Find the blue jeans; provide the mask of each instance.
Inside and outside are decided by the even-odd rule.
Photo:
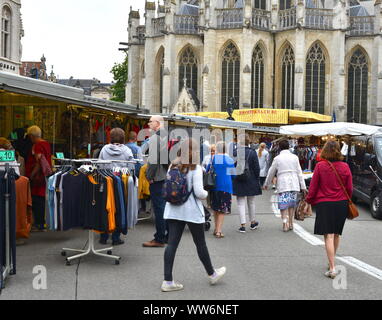
[[[120,240],[120,235],[121,233],[117,231],[116,231],[112,233],[112,241],[115,242],[116,242]],[[102,233],[100,236],[100,240],[106,242],[109,238],[109,234],[107,233]]]
[[[167,237],[166,233],[168,233],[168,229],[167,224],[163,217],[164,215],[164,211],[166,203],[165,199],[163,197],[162,192],[164,181],[156,182],[150,185],[150,189],[151,199],[154,211],[155,217],[156,232],[154,236],[155,241],[160,243],[164,243],[167,241]]]

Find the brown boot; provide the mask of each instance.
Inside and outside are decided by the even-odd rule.
[[[143,247],[165,247],[165,244],[164,243],[160,243],[158,242],[154,239],[155,240],[152,240],[148,242],[143,243]]]

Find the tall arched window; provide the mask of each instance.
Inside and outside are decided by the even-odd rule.
[[[164,51],[161,57],[160,64],[160,111],[162,114],[163,110],[163,91],[164,81],[163,77],[164,75]]]
[[[317,42],[310,50],[307,56],[306,65],[306,71],[305,94],[305,110],[323,114],[325,113],[325,56],[322,49]]]
[[[1,56],[10,59],[11,57],[11,12],[9,8],[10,7],[5,6],[2,8],[1,25]]]
[[[282,95],[281,108],[290,109],[294,109],[294,93],[295,71],[294,73],[295,67],[295,59],[293,50],[289,45],[285,50],[282,59]]]
[[[236,47],[232,42],[226,48],[223,54],[222,61],[222,88],[221,107],[222,111],[226,111],[229,102],[233,97],[237,106],[234,107],[238,108],[240,100],[240,56],[238,51]]]
[[[280,8],[278,9],[282,10],[285,10],[291,8],[291,0],[280,0]]]
[[[352,56],[348,65],[348,88],[347,111],[347,118],[348,122],[367,123],[368,90],[368,64],[366,56],[362,50],[357,49]]]
[[[259,9],[266,10],[266,0],[254,0],[254,8]]]
[[[263,108],[264,92],[264,59],[263,52],[260,47],[261,46],[256,46],[256,47],[253,53],[252,60],[252,66],[251,89],[251,102],[252,108]]]
[[[190,88],[194,90],[197,95],[198,77],[198,62],[194,54],[193,50],[189,47],[184,51],[180,58],[179,67],[179,91],[183,90],[184,84],[184,79],[186,79],[187,88]]]

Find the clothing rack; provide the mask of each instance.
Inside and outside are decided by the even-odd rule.
[[[90,230],[88,232],[88,240],[86,249],[79,249],[63,248],[61,254],[62,256],[66,258],[66,265],[70,266],[73,260],[81,258],[90,254],[114,260],[116,265],[120,264],[121,257],[113,255],[112,254],[113,247],[102,249],[95,249],[94,241],[95,241],[94,235],[94,231]],[[59,159],[68,163],[71,162],[72,164],[89,163],[94,166],[101,166],[107,164],[119,163],[122,164],[129,164],[127,163],[135,164],[135,161],[111,160],[86,159],[75,160],[68,159]],[[78,253],[78,254],[68,257],[66,257],[68,251]],[[102,252],[108,253],[106,254]]]
[[[5,173],[6,171],[5,180],[5,195],[4,193],[5,201],[5,259],[5,267],[3,270],[3,266],[0,266],[2,271],[0,274],[1,278],[0,285],[0,293],[1,295],[1,290],[5,288],[5,281],[10,275],[14,275],[14,271],[13,264],[11,257],[10,238],[10,193],[8,179],[8,175],[11,168],[20,167],[20,164],[10,163],[0,163],[0,168],[5,166]]]

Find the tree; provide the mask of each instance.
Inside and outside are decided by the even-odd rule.
[[[126,99],[125,90],[125,88],[128,76],[128,55],[127,55],[122,63],[115,63],[111,71],[112,72],[115,83],[111,88],[112,90],[112,96],[111,100],[124,103]]]

